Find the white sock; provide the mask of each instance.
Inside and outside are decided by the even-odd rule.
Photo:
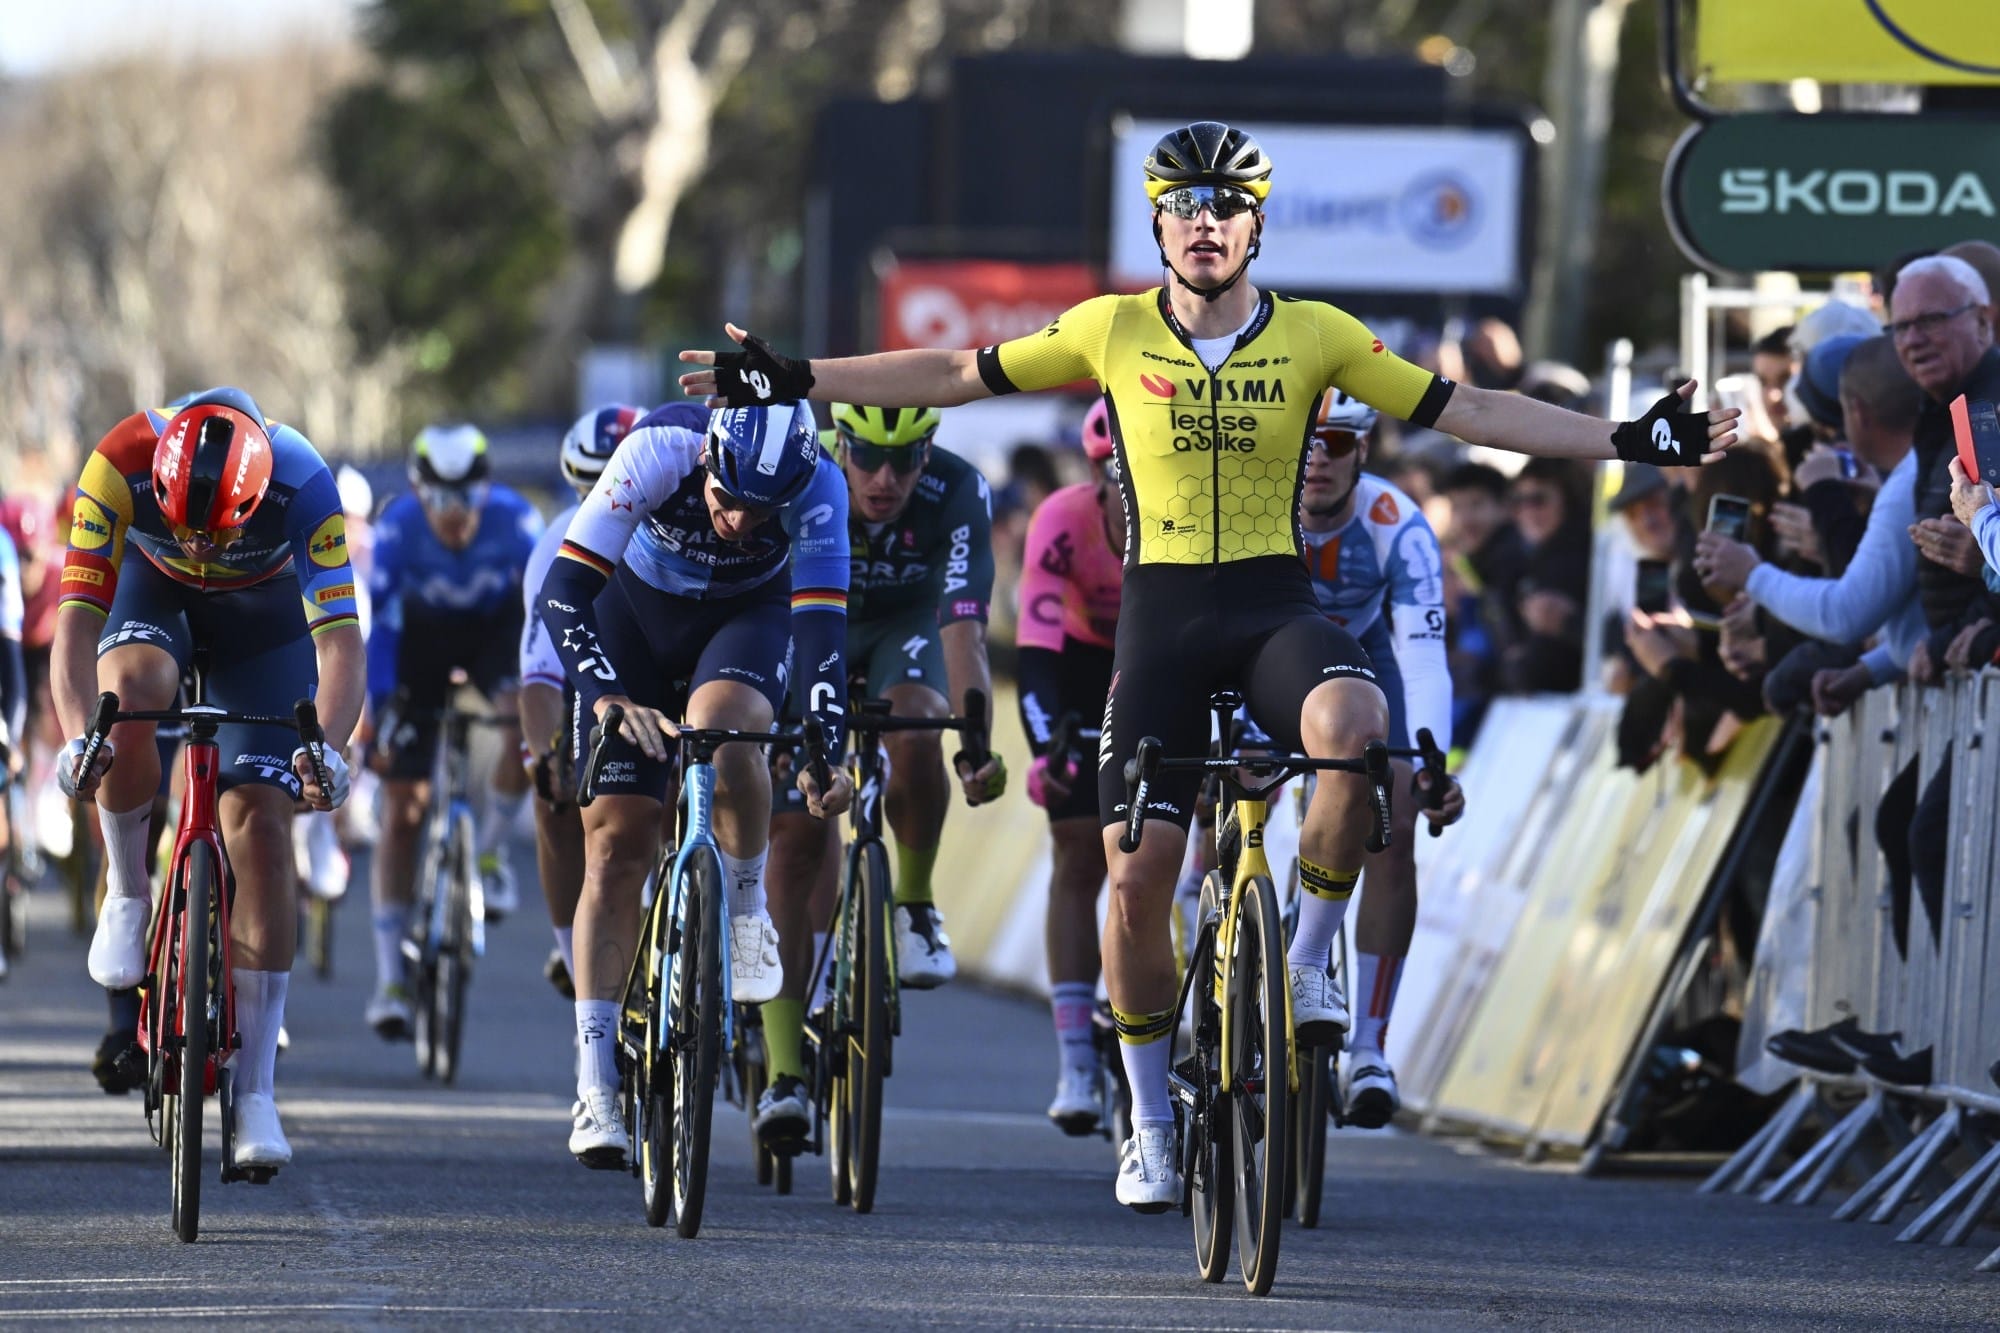
[[[1174,1043],[1169,1036],[1140,1044],[1120,1041],[1120,1050],[1132,1097],[1132,1119],[1135,1125],[1172,1125],[1174,1118],[1168,1087],[1168,1072]]]
[[[488,791],[488,801],[476,839],[481,854],[496,852],[502,848],[527,798],[527,792],[506,793],[493,789]]]
[[[768,845],[749,858],[738,859],[725,852],[720,853],[731,916],[740,916],[765,909],[766,903],[764,872],[768,856]]]
[[[404,984],[405,976],[402,946],[407,920],[405,909],[397,906],[376,909],[372,917],[379,986]]]
[[[575,1003],[575,1019],[580,1046],[578,1064],[578,1090],[580,1098],[592,1090],[614,1092],[619,1084],[615,1058],[620,1005],[614,1001],[578,999]]]
[[[1382,955],[1357,951],[1356,989],[1350,1001],[1354,1005],[1355,1029],[1350,1044],[1350,1050],[1368,1050],[1379,1054],[1383,1051],[1387,1027],[1392,1011],[1405,959],[1404,955]]]
[[[235,1054],[236,1070],[235,1089],[239,1095],[273,1094],[279,1032],[283,1024],[290,973],[233,968],[236,1022],[242,1048]]]
[[[1096,1066],[1093,1013],[1095,997],[1095,984],[1088,982],[1056,982],[1051,987],[1051,1009],[1063,1067],[1094,1072]]]
[[[573,927],[554,927],[553,931],[556,943],[567,970],[573,979],[575,975],[573,937]]]
[[[131,810],[117,814],[98,806],[98,818],[106,850],[107,896],[147,901],[151,899],[148,836],[151,814],[151,801]]]

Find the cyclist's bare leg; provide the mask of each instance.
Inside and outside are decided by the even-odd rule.
[[[379,986],[402,985],[403,974],[401,943],[413,899],[416,853],[429,801],[429,780],[387,777],[382,780],[381,826],[372,864],[371,891]]]
[[[476,841],[492,910],[498,915],[512,909],[512,873],[507,851],[508,837],[528,796],[530,779],[526,770],[518,761],[521,739],[518,690],[511,686],[496,692],[491,701],[495,716],[504,722],[495,732],[500,742],[485,810],[477,832]],[[505,877],[496,883],[494,874]]]
[[[1332,940],[1339,930],[1363,861],[1370,811],[1368,785],[1359,773],[1321,772],[1300,829],[1299,853],[1302,895],[1299,925],[1289,956],[1293,966],[1328,966]],[[1314,758],[1356,759],[1367,743],[1384,739],[1388,726],[1387,703],[1380,689],[1370,681],[1348,678],[1323,681],[1310,692],[1301,710],[1300,734],[1305,751]]]
[[[1409,795],[1413,766],[1403,759],[1393,761],[1395,802],[1392,807],[1393,844],[1387,850],[1366,856],[1367,888],[1358,907],[1355,940],[1360,966],[1352,999],[1355,1021],[1353,1047],[1380,1051],[1394,999],[1396,976],[1411,946],[1418,910],[1417,873],[1414,854],[1418,822],[1418,803]]]
[[[219,800],[220,823],[236,888],[231,917],[233,978],[237,1027],[241,1042],[235,1088],[240,1095],[272,1095],[279,1034],[297,939],[297,895],[291,826],[295,802],[286,790],[262,784],[244,784],[223,792]]]
[[[1104,844],[1097,821],[1089,816],[1060,819],[1052,823],[1053,861],[1046,925],[1046,948],[1051,982],[1096,983],[1100,967],[1098,940],[1097,899],[1106,875]],[[1094,780],[1094,774],[1086,771],[1078,776],[1080,781]]]
[[[1121,1041],[1121,1052],[1132,1094],[1134,1124],[1163,1125],[1173,1120],[1166,1082],[1178,978],[1168,920],[1175,886],[1185,853],[1187,834],[1177,826],[1165,820],[1148,824],[1138,851],[1128,855],[1117,847],[1124,824],[1106,825],[1101,832],[1111,885],[1101,948],[1107,989]]]
[[[125,723],[114,727],[109,738],[116,751],[113,765],[100,782],[97,794],[98,821],[106,840],[107,893],[120,897],[150,898],[149,826],[152,807],[159,788],[160,761],[155,741],[155,723]],[[122,711],[165,710],[172,705],[179,686],[179,669],[170,653],[150,644],[128,644],[113,649],[97,660],[98,687],[117,693]]]
[[[786,812],[773,818],[767,876],[769,909],[778,936],[783,978],[778,997],[762,1006],[768,1065],[773,1079],[786,1074],[804,1078],[803,1021],[817,953],[816,933],[831,911],[832,893],[822,893],[822,885],[834,885],[840,860],[838,820],[820,820],[800,812]]]
[[[533,806],[537,835],[537,867],[551,923],[559,939],[572,930],[584,874],[584,848],[582,820],[574,806],[558,814],[548,803],[537,800]],[[566,957],[565,965],[573,961]]]
[[[574,980],[578,1000],[620,1001],[638,934],[641,889],[658,853],[660,804],[647,797],[630,795],[601,795],[582,812],[585,870],[574,919],[576,966]]]
[[[926,903],[933,900],[931,877],[954,783],[946,775],[940,733],[928,731],[889,733],[883,738],[891,766],[883,807],[895,854],[894,895],[896,903]],[[904,683],[888,687],[884,693],[895,715],[930,718],[949,716],[947,700],[925,684]]]

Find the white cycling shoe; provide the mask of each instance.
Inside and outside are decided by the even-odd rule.
[[[1100,1113],[1098,1089],[1098,1072],[1093,1068],[1077,1068],[1065,1066],[1061,1072],[1055,1096],[1047,1110],[1048,1117],[1066,1135],[1077,1137],[1089,1135],[1097,1129]]]
[[[612,1088],[591,1088],[573,1106],[573,1128],[568,1142],[570,1150],[584,1166],[596,1169],[621,1169],[625,1168],[629,1137],[623,1121],[616,1090]]]
[[[1182,1179],[1178,1167],[1174,1125],[1169,1123],[1136,1125],[1133,1134],[1122,1146],[1116,1185],[1116,1201],[1140,1213],[1157,1214],[1178,1206],[1182,1197]]]
[[[146,948],[152,915],[150,899],[107,897],[100,910],[88,955],[88,971],[93,980],[108,989],[126,989],[136,985],[144,978],[147,961]]]
[[[496,924],[519,908],[519,891],[510,861],[505,852],[484,854],[479,859],[479,874],[483,898],[485,919]]]
[[[778,940],[772,920],[765,909],[730,916],[730,966],[731,998],[738,1003],[759,1004],[778,997],[785,975],[778,954]]]
[[[1374,1129],[1388,1125],[1400,1108],[1400,1097],[1393,1070],[1379,1051],[1361,1050],[1350,1053],[1344,1076],[1343,1117],[1346,1124],[1361,1128]]]
[[[753,1122],[753,1131],[765,1148],[795,1151],[811,1130],[811,1114],[808,1090],[803,1080],[791,1075],[780,1075],[760,1096]]]
[[[893,912],[899,977],[901,985],[915,989],[932,989],[950,982],[956,975],[956,962],[940,915],[931,903],[898,904]]]
[[[292,1159],[292,1150],[283,1132],[273,1097],[268,1094],[241,1094],[234,1100],[233,1165],[240,1168],[252,1167],[275,1168],[288,1164]]]
[[[1348,1006],[1339,980],[1324,969],[1313,966],[1290,965],[1289,969],[1295,1041],[1300,1045],[1338,1047],[1351,1023]]]

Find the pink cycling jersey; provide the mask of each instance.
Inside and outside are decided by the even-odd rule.
[[[1121,592],[1122,560],[1110,547],[1095,485],[1083,483],[1056,490],[1038,507],[1031,520],[1027,536],[1020,587],[1019,646],[1061,651],[1066,638],[1105,648],[1114,644]]]

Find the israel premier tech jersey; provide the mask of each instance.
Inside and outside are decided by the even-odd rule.
[[[353,574],[348,560],[343,509],[335,479],[312,445],[297,430],[271,421],[264,422],[274,458],[271,485],[236,542],[202,560],[190,559],[173,537],[153,495],[152,460],[159,437],[176,412],[164,406],[136,413],[112,428],[86,461],[75,497],[68,548],[61,580],[61,604],[86,606],[101,615],[109,615],[128,548],[133,549],[169,580],[204,593],[250,588],[290,570],[299,582],[306,624],[315,636],[336,625],[358,624]]]
[[[993,394],[1051,388],[1085,378],[1097,381],[1108,401],[1129,534],[1126,564],[1203,565],[1301,553],[1297,510],[1307,438],[1323,392],[1332,386],[1399,419],[1430,426],[1451,395],[1451,383],[1395,356],[1358,319],[1328,304],[1261,293],[1256,311],[1217,370],[1204,366],[1161,287],[1144,294],[1100,296],[1071,308],[1037,333],[980,349],[977,368]]]
[[[407,622],[420,623],[429,617],[508,617],[510,642],[514,599],[522,585],[529,558],[543,527],[538,513],[526,499],[506,486],[492,485],[480,509],[478,526],[466,549],[455,551],[445,546],[432,529],[417,495],[408,491],[391,501],[375,524],[374,566],[370,582],[374,621],[368,644],[368,689],[372,698],[383,698],[395,689],[402,635]]]

